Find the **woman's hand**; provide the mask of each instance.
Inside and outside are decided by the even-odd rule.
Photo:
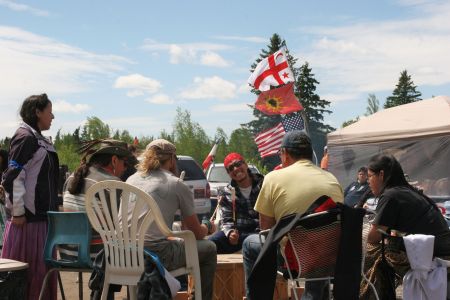
[[[26,224],[26,217],[24,216],[13,216],[11,220],[11,222],[13,225],[21,227]]]

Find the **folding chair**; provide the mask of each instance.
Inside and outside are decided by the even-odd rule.
[[[184,239],[186,258],[186,266],[169,272],[174,276],[177,276],[190,273],[194,279],[194,285],[195,299],[201,299],[201,282],[197,246],[194,234],[188,230],[174,232],[170,230],[165,223],[158,205],[150,195],[136,187],[119,181],[102,181],[91,186],[86,194],[86,211],[93,228],[100,234],[104,245],[106,260],[106,264],[102,300],[106,299],[109,284],[129,285],[130,289],[130,299],[135,300],[136,296],[137,284],[141,275],[144,271],[144,240],[146,232],[150,225],[155,223],[164,236],[171,237],[179,237]]]
[[[310,214],[304,217],[299,220],[299,225],[288,232],[286,244],[282,247],[280,252],[285,262],[287,273],[295,291],[295,287],[299,287],[299,282],[321,281],[325,280],[328,281],[328,294],[330,300],[332,295],[331,284],[334,277],[339,250],[341,236],[342,232],[341,223],[341,214],[337,211],[331,210]],[[294,292],[294,298],[298,300],[298,294]],[[378,296],[373,286],[369,283],[373,289],[378,300]],[[365,277],[361,267],[361,274]]]
[[[54,271],[58,271],[58,279],[62,298],[65,299],[64,291],[59,272],[63,271],[70,272],[78,272],[79,294],[79,299],[83,300],[83,289],[82,272],[92,272],[92,262],[90,256],[91,228],[89,221],[85,212],[48,212],[48,231],[44,251],[44,258],[45,262],[50,268],[44,278],[39,298],[42,299],[50,276]],[[59,258],[54,258],[55,247],[59,245],[78,245],[78,255],[75,260],[71,260]]]
[[[291,230],[286,236],[287,242],[280,252],[285,262],[286,268],[290,281],[293,284],[294,298],[298,300],[298,296],[295,291],[300,282],[327,280],[329,284],[329,295],[331,300],[331,281],[334,277],[334,273],[337,257],[341,232],[340,215],[336,213],[332,215],[326,211],[308,215],[302,218],[299,225]]]

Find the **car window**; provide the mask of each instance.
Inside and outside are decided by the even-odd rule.
[[[178,168],[179,172],[185,171],[185,175],[184,180],[199,180],[206,179],[205,175],[202,170],[197,164],[195,161],[191,160],[178,160],[177,163]]]
[[[232,180],[231,179],[223,166],[215,166],[211,168],[209,175],[208,181],[211,182],[229,182]]]

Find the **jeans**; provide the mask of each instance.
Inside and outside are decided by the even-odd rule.
[[[239,231],[239,236],[238,243],[235,245],[229,244],[229,240],[227,236],[226,237],[223,231],[219,231],[209,237],[209,240],[215,243],[217,248],[217,254],[227,254],[234,253],[240,250],[241,250],[243,242],[250,233],[240,232]]]
[[[201,276],[202,294],[202,299],[207,300],[213,299],[213,286],[217,261],[217,256],[215,244],[207,240],[197,240],[197,246]],[[186,265],[184,242],[179,240],[169,240],[167,241],[159,241],[156,243],[149,243],[145,245],[145,247],[156,253],[159,257],[165,268],[170,271]]]
[[[244,241],[242,246],[243,262],[243,266],[245,275],[246,291],[246,295],[247,299],[252,300],[249,296],[249,290],[248,286],[247,281],[250,275],[254,265],[262,248],[262,244],[260,238],[258,234],[252,234],[247,237]],[[310,281],[305,283],[305,289],[302,296],[301,300],[320,300],[328,298],[328,281]],[[261,236],[262,241],[264,242],[264,236]]]
[[[258,234],[250,234],[244,241],[242,247],[243,261],[243,265],[245,277],[246,297],[250,299],[249,295],[249,291],[247,281],[250,275],[257,258],[262,249],[262,245]],[[262,236],[262,237],[264,241],[264,237]]]

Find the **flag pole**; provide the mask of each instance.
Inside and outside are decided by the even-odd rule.
[[[309,121],[307,117],[305,112],[305,108],[303,108],[300,112],[300,114],[304,122],[305,126],[305,131],[307,135],[311,138],[311,133],[309,127]],[[294,75],[294,95],[295,93],[295,85],[297,77],[295,70],[292,65],[288,63],[289,67]],[[283,42],[283,46],[288,54],[290,56],[291,56],[287,46],[286,43],[285,39]],[[313,148],[313,154],[315,158],[317,165],[318,161],[317,156]],[[301,105],[301,99],[299,96],[298,98]]]

